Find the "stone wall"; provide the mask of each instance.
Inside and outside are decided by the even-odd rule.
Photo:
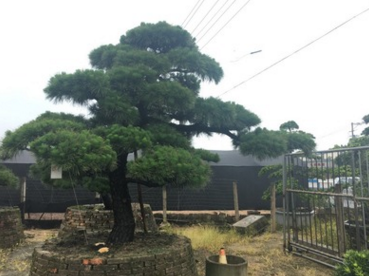
[[[224,226],[232,224],[236,222],[234,214],[230,215],[225,212],[212,211],[204,212],[194,212],[196,211],[188,212],[183,212],[169,211],[167,214],[167,221],[174,224],[179,225],[185,225],[202,224],[218,226]],[[153,213],[156,220],[159,225],[163,220],[163,216],[162,211],[157,211]],[[244,218],[247,215],[240,215],[240,219]]]
[[[18,207],[0,207],[0,248],[9,248],[15,245],[24,239],[23,227],[22,224],[20,211]]]
[[[103,204],[95,204],[93,205],[85,205],[68,207],[65,213],[65,217],[61,225],[59,232],[59,237],[63,237],[67,235],[74,234],[81,232],[85,232],[88,234],[109,231],[112,229],[114,222],[113,212],[110,210],[105,210]],[[145,217],[146,224],[149,231],[156,231],[158,230],[150,205],[144,203]],[[136,231],[143,231],[143,224],[141,215],[140,206],[138,203],[132,203],[132,207],[136,225]]]
[[[190,239],[178,235],[176,246],[168,248],[167,250],[157,250],[160,252],[153,254],[145,254],[134,256],[127,253],[127,255],[119,258],[115,256],[109,258],[105,257],[97,257],[87,258],[82,256],[73,259],[69,256],[58,256],[56,252],[52,252],[39,248],[35,248],[32,258],[32,263],[30,272],[30,276],[58,275],[69,276],[81,276],[85,275],[102,276],[123,276],[127,275],[144,276],[198,276]]]

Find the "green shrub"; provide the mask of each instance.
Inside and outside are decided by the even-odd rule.
[[[336,270],[334,275],[339,276],[369,276],[369,250],[360,251],[348,250],[344,256],[344,263],[337,266]]]

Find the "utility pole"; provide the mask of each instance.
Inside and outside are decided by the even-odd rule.
[[[354,138],[354,123],[351,123],[351,137]]]
[[[355,136],[354,131],[355,131],[354,127],[360,125],[364,124],[362,123],[364,122],[353,123],[352,121],[351,126],[351,137],[354,138]]]

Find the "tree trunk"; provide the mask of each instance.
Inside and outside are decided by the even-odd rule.
[[[120,245],[134,240],[135,223],[132,208],[130,194],[129,195],[128,183],[125,176],[126,170],[126,160],[118,160],[118,167],[115,171],[111,173],[110,178],[110,183],[112,202],[114,218],[114,225],[109,235],[107,243],[110,245]]]
[[[103,193],[105,194],[101,194],[101,198],[103,203],[106,210],[112,210],[113,208],[112,202],[112,198],[111,198],[110,194],[109,194]]]

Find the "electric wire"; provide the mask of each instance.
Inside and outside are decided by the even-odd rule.
[[[221,29],[217,30],[219,31],[215,33],[211,39],[206,42],[200,49],[201,50],[209,43],[216,37],[214,36],[217,36],[221,30],[225,28],[229,23],[229,22],[233,20],[236,15],[252,0],[248,0],[232,17],[221,27]],[[231,4],[233,5],[235,1]]]
[[[217,4],[218,4],[219,0],[217,0],[214,4],[206,14],[200,21],[196,26],[191,33],[192,35],[196,30],[206,18],[209,14],[214,8]]]
[[[216,12],[213,16],[205,25],[199,32],[196,36],[195,34],[194,37],[198,37],[203,31],[213,20],[223,8],[227,3],[227,0]]]
[[[226,9],[216,20],[205,33],[205,34],[202,35],[197,41],[197,42],[201,41],[203,37],[207,35],[209,32],[214,26],[214,25],[218,23],[219,21],[230,8],[235,4],[236,0],[234,0]]]
[[[202,0],[198,0],[195,5],[189,13],[185,19],[182,23],[181,26],[183,26],[192,13],[200,2]]]
[[[218,95],[216,98],[218,98],[228,93],[238,87],[246,83],[256,77],[275,66],[290,57],[294,55],[321,39],[348,23],[359,16],[369,11],[369,7],[363,11],[357,14],[349,19],[338,25],[329,31],[300,48],[288,55],[274,63],[265,68],[252,76],[236,85],[230,89]]]
[[[185,25],[183,25],[184,28],[188,25],[194,16],[198,11],[200,7],[201,7],[205,0],[202,0],[201,2],[194,12]]]
[[[347,130],[347,128],[345,127],[341,127],[343,128],[337,129],[335,130],[326,134],[324,134],[321,136],[317,137],[317,139],[323,139],[327,137],[331,136],[338,133],[346,132]]]

